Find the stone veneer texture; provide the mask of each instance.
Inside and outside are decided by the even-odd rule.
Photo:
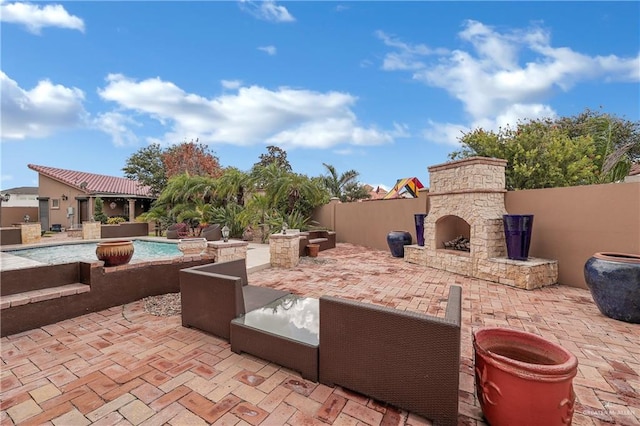
[[[299,261],[299,239],[300,237],[298,233],[292,234],[272,234],[269,239],[270,257],[270,262],[271,266],[289,268],[297,266]]]
[[[429,213],[425,220],[425,247],[405,246],[405,261],[465,275],[493,281],[520,288],[530,289],[557,283],[557,262],[543,259],[534,259],[524,262],[513,261],[506,258],[506,248],[502,220],[502,216],[507,213],[504,205],[506,160],[498,159],[474,157],[430,167],[430,206]],[[459,252],[444,249],[441,241],[437,241],[437,227],[442,226],[443,220],[451,216],[456,216],[469,224],[471,252]]]

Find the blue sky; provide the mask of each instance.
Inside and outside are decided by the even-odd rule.
[[[428,167],[448,160],[448,154],[457,149],[460,132],[475,128],[496,129],[529,118],[575,115],[590,107],[635,121],[640,118],[640,2],[248,2],[18,2],[0,1],[1,37],[1,187],[37,186],[37,174],[26,167],[29,163],[121,177],[127,158],[152,141],[165,146],[195,139],[207,144],[224,165],[248,171],[270,144],[284,148],[295,172],[316,176],[327,172],[321,163],[331,164],[340,172],[355,168],[362,183],[391,187],[398,178],[416,176],[428,187]]]

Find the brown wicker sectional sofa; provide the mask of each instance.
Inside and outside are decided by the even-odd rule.
[[[229,340],[230,336],[230,321],[250,311],[264,306],[290,293],[283,291],[264,287],[248,285],[247,272],[245,258],[228,262],[214,263],[180,270],[180,281],[182,325],[186,327],[194,327],[222,338]]]
[[[320,298],[319,367],[319,382],[329,385],[338,385],[418,414],[434,421],[436,425],[457,425],[461,326],[461,286],[450,286],[445,318],[436,317],[348,300],[324,296]]]
[[[248,327],[238,323],[244,314],[267,305],[291,293],[269,288],[248,285],[245,259],[204,265],[180,270],[180,282],[183,326],[194,327],[228,340],[234,352],[246,352],[301,372],[303,377],[331,386],[338,385],[433,420],[435,425],[457,425],[461,334],[461,286],[450,286],[444,317],[437,317],[349,300],[326,296],[321,296],[314,309],[319,315],[319,325],[316,329],[317,339],[315,344],[289,339],[269,327],[263,329],[260,324]]]

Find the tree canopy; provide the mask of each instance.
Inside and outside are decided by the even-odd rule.
[[[167,178],[184,173],[195,175],[218,177],[223,174],[219,163],[219,159],[209,150],[208,146],[201,143],[197,141],[185,142],[167,148],[162,155],[162,161],[165,167]]]
[[[139,181],[141,184],[149,186],[154,196],[158,196],[166,185],[167,181],[167,177],[165,167],[162,158],[163,151],[159,144],[152,144],[142,148],[132,155],[127,159],[125,167],[122,169],[126,178]]]
[[[260,154],[259,158],[259,162],[254,164],[252,170],[254,170],[261,167],[265,167],[271,164],[275,164],[279,167],[288,172],[292,172],[292,167],[287,159],[287,155],[286,151],[276,146],[271,145],[266,147],[268,153]]]
[[[136,180],[150,187],[153,194],[157,196],[161,193],[167,184],[169,178],[185,173],[192,175],[219,177],[222,173],[218,158],[210,151],[206,145],[200,143],[196,141],[186,142],[164,149],[158,144],[152,144],[139,150],[128,158],[123,169],[125,177]]]
[[[521,122],[514,128],[501,128],[496,132],[484,130],[480,128],[466,133],[461,137],[462,149],[449,155],[451,159],[459,159],[474,156],[482,156],[500,158],[507,160],[506,179],[507,189],[527,189],[570,186],[621,181],[628,173],[632,163],[640,158],[640,124],[602,113],[587,110],[577,116],[552,119],[540,119]]]
[[[370,195],[364,186],[356,181],[360,173],[352,169],[345,172],[339,175],[334,166],[324,163],[323,164],[328,173],[327,175],[322,176],[322,181],[332,197],[339,198],[342,202],[355,201],[362,199],[370,198]]]

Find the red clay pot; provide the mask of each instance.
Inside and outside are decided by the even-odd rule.
[[[476,391],[484,416],[491,426],[513,425],[550,426],[571,424],[574,408],[575,396],[571,383],[577,372],[578,361],[574,355],[560,346],[537,335],[521,331],[502,328],[482,328],[473,333]]]

